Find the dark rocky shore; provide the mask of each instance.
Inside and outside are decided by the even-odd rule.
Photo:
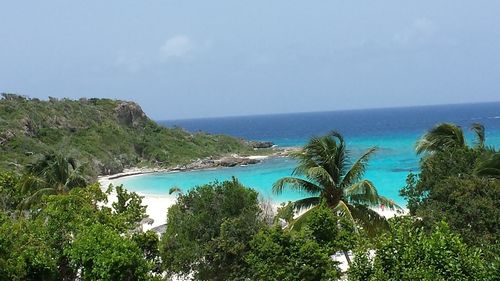
[[[300,147],[285,147],[281,148],[275,147],[273,143],[263,144],[260,142],[252,142],[258,145],[265,145],[266,148],[273,147],[273,153],[266,155],[258,155],[258,150],[256,147],[256,155],[252,156],[240,156],[236,154],[219,158],[211,157],[200,159],[188,164],[165,168],[138,168],[130,169],[118,174],[111,175],[106,177],[109,180],[130,176],[152,173],[163,172],[181,172],[199,170],[228,167],[242,166],[247,165],[257,164],[270,157],[287,157],[291,152],[300,150]]]

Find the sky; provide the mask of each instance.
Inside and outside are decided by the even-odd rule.
[[[0,28],[0,92],[10,92],[40,98],[55,97],[62,98],[99,97],[137,101],[149,116],[157,120],[370,108],[492,101],[500,101],[500,1],[456,1],[451,0],[389,1],[328,0],[306,1],[284,0],[221,1],[159,0],[12,1],[0,0],[1,21]]]

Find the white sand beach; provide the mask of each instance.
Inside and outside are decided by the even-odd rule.
[[[153,219],[153,224],[144,224],[142,229],[147,230],[166,224],[166,219],[168,208],[176,203],[176,195],[171,195],[167,194],[163,195],[155,195],[146,193],[136,192],[138,194],[143,197],[143,204],[147,207],[146,212],[149,218]],[[130,169],[118,174],[99,177],[99,182],[104,191],[106,190],[112,182],[112,178],[137,176],[142,174],[155,172],[159,172],[162,170],[144,169]],[[387,218],[403,215],[408,213],[407,209],[398,210],[378,207],[379,208],[371,208],[381,215]],[[111,206],[112,202],[116,202],[116,193],[112,192],[108,198],[108,206]],[[281,202],[273,202],[274,210],[275,210],[279,207]]]
[[[166,223],[166,219],[167,211],[169,207],[176,203],[176,195],[155,195],[138,192],[135,192],[139,195],[143,197],[142,202],[147,207],[146,212],[149,218],[153,219],[153,224],[144,224],[143,227],[144,230],[148,230]],[[103,190],[106,190],[112,182],[111,178],[118,176],[122,177],[136,176],[144,173],[137,174],[136,172],[142,172],[145,170],[134,169],[134,171],[130,170],[120,174],[112,175],[103,177],[99,177],[99,182]],[[107,206],[111,206],[111,204],[117,200],[116,196],[116,192],[113,191],[108,197],[108,202]]]

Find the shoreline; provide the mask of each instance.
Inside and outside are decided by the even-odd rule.
[[[123,178],[143,175],[157,173],[172,173],[220,169],[229,167],[249,165],[260,163],[270,158],[281,157],[287,157],[292,151],[298,151],[301,147],[284,147],[282,148],[274,148],[276,151],[269,155],[259,155],[241,156],[234,154],[233,155],[220,157],[216,159],[208,158],[194,161],[189,164],[166,168],[152,168],[148,167],[142,168],[129,168],[120,173],[98,176],[97,180],[102,190],[106,190],[111,185],[113,180]],[[142,226],[145,231],[158,227],[160,227],[166,223],[166,219],[168,208],[175,204],[177,200],[177,196],[168,194],[155,194],[139,192],[134,192],[142,197],[142,202],[146,209],[146,213],[153,221],[151,224],[145,223]],[[111,207],[111,204],[117,200],[115,190],[108,195],[108,202],[106,206]],[[280,205],[282,202],[271,202],[275,212]],[[224,165],[225,162],[232,165]]]
[[[167,168],[129,168],[120,173],[97,177],[102,190],[106,190],[111,185],[113,180],[121,178],[131,177],[156,173],[176,173],[207,170],[213,170],[231,167],[250,165],[256,164],[271,158],[282,157],[287,157],[293,151],[301,149],[298,147],[277,148],[275,152],[269,155],[262,155],[240,156],[235,154],[221,157],[215,160],[211,158],[193,161],[192,163],[185,165]],[[145,231],[160,227],[166,224],[167,213],[168,209],[177,202],[177,195],[144,193],[135,191],[142,198],[142,202],[146,209],[146,215],[154,221],[151,223],[144,223],[142,226]],[[405,215],[409,212],[407,208],[395,209],[376,207],[370,208],[375,211],[380,215],[388,219],[397,216]],[[108,196],[108,202],[107,206],[111,206],[112,203],[116,201],[116,192],[112,191]],[[273,209],[272,211],[276,213],[278,207],[284,202],[271,201],[269,202]],[[228,163],[232,165],[224,165],[220,163]]]
[[[120,178],[156,173],[168,173],[181,172],[198,171],[231,167],[257,164],[269,158],[282,157],[287,157],[292,152],[300,150],[300,147],[283,147],[281,148],[272,148],[276,151],[268,155],[259,155],[241,156],[236,154],[228,155],[216,158],[210,157],[199,159],[187,164],[164,168],[158,167],[146,167],[142,168],[136,167],[124,169],[122,172],[108,175],[101,175],[97,177],[97,181],[111,181]]]
[[[146,206],[146,215],[153,221],[149,223],[143,223],[142,227],[144,231],[151,230],[165,225],[166,224],[168,209],[177,202],[177,194],[156,194],[133,191],[137,194],[142,197],[142,205]],[[383,208],[379,207],[369,207],[373,210],[387,219],[397,216],[407,215],[410,211],[404,207],[401,209],[391,209],[387,207]],[[272,206],[272,212],[276,213],[278,208],[282,203],[286,203],[288,201],[272,201],[265,198],[262,200],[263,206],[268,205]],[[98,181],[102,190],[107,190],[111,184],[112,186],[112,179],[102,178]],[[108,202],[106,206],[111,207],[112,203],[117,201],[116,192],[113,190],[108,196]],[[125,177],[138,176],[144,174],[135,172],[122,176]],[[153,171],[149,173],[160,172],[162,171]],[[300,211],[297,215],[301,213]]]
[[[150,230],[162,226],[166,224],[168,209],[173,205],[177,203],[177,195],[169,194],[161,195],[157,195],[139,192],[134,192],[142,197],[142,205],[146,206],[146,213],[148,217],[153,220],[152,223],[143,223],[142,227],[144,231]],[[380,207],[371,207],[371,209],[387,219],[399,216],[407,215],[410,211],[406,208],[400,209],[391,209],[386,207],[383,209]],[[267,203],[264,199],[263,204],[269,203],[272,207],[273,214],[277,212],[278,207],[281,207],[282,202],[271,201]],[[108,196],[108,203],[105,205],[111,208],[111,204],[117,200],[115,191],[112,191]],[[104,185],[100,182],[101,188],[106,189],[109,185]],[[300,215],[303,211],[296,214],[296,215]]]

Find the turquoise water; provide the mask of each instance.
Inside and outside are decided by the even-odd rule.
[[[192,187],[210,182],[227,180],[234,176],[238,178],[243,184],[259,191],[264,198],[269,198],[276,202],[283,202],[303,198],[305,194],[287,191],[280,195],[272,194],[272,183],[283,177],[290,175],[295,165],[295,161],[285,157],[270,158],[258,164],[241,167],[224,168],[198,171],[165,173],[160,173],[116,179],[113,184],[123,184],[130,190],[148,194],[163,195],[168,194],[169,189],[174,186],[187,190]],[[365,178],[373,181],[381,194],[394,200],[399,204],[405,205],[404,199],[399,196],[399,189],[405,185],[405,179],[410,171],[418,171],[418,159],[414,153],[413,146],[415,138],[411,136],[404,138],[372,138],[355,140],[348,142],[353,156],[357,156],[362,151],[372,145],[379,146],[379,151],[371,160]]]
[[[371,146],[376,146],[380,149],[371,160],[365,178],[373,181],[381,194],[394,200],[401,205],[405,205],[404,199],[399,196],[399,191],[405,184],[406,177],[410,171],[418,172],[418,164],[419,158],[415,155],[414,146],[417,139],[437,122],[455,122],[466,127],[474,122],[480,122],[485,125],[487,132],[487,144],[500,147],[500,103],[488,104],[396,109],[297,114],[291,115],[261,116],[194,120],[166,121],[165,125],[178,125],[193,131],[202,130],[217,133],[225,133],[250,139],[270,140],[281,146],[301,146],[313,135],[321,135],[335,128],[344,134],[349,149],[354,158]],[[256,165],[210,170],[152,174],[116,179],[113,184],[122,184],[129,190],[148,194],[165,195],[171,187],[176,186],[185,191],[195,186],[215,181],[222,181],[237,177],[244,185],[254,188],[265,198],[269,198],[276,202],[281,202],[303,198],[305,194],[289,191],[279,195],[272,194],[272,184],[280,178],[291,175],[295,162],[288,158],[270,158]],[[468,138],[472,139],[472,134],[468,132]]]

